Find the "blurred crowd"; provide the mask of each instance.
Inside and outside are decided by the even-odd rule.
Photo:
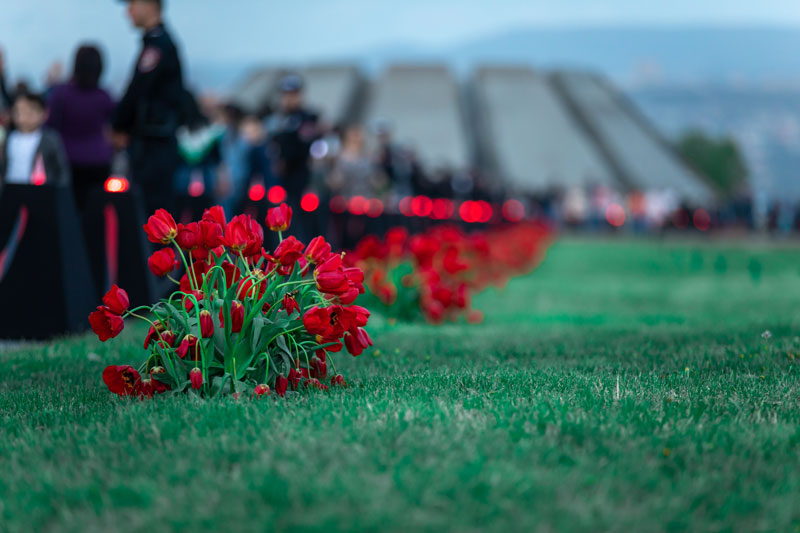
[[[489,184],[491,180],[476,170],[458,171],[422,168],[413,150],[394,142],[390,122],[331,124],[305,103],[303,80],[298,74],[287,74],[278,81],[277,99],[255,111],[211,94],[196,94],[184,87],[181,91],[178,122],[175,133],[178,160],[170,177],[157,184],[159,195],[145,189],[144,206],[148,211],[164,206],[188,221],[210,205],[221,204],[229,217],[240,212],[264,213],[269,204],[286,200],[300,216],[296,228],[299,233],[324,233],[340,247],[352,247],[362,235],[402,221],[402,215],[473,223],[536,217],[548,218],[556,227],[607,230],[623,226],[638,231],[724,227],[794,229],[796,215],[779,212],[758,219],[747,200],[729,202],[724,208],[713,210],[686,206],[669,190],[637,192],[623,195],[604,187],[553,189],[538,195],[518,195]],[[106,187],[109,176],[127,177],[131,147],[111,130],[120,105],[99,83],[104,67],[100,48],[87,44],[77,49],[69,76],[59,64],[47,72],[44,92],[37,94],[24,80],[11,85],[6,78],[0,54],[0,183],[69,182],[79,211],[84,210],[93,191]]]

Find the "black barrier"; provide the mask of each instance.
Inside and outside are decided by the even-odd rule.
[[[161,292],[147,266],[147,260],[154,247],[147,239],[142,228],[145,222],[144,205],[140,190],[135,184],[130,184],[122,178],[110,178],[105,188],[92,191],[89,197],[84,215],[85,232],[92,273],[95,283],[99,290],[98,298],[114,283],[127,291],[132,306],[151,304]],[[118,184],[110,180],[120,180]]]
[[[97,305],[95,286],[91,277],[85,248],[71,189],[67,187],[47,184],[41,186],[14,184],[7,184],[0,194],[0,305],[2,309],[0,324],[0,339],[46,339],[61,334],[84,331],[89,328],[88,315]]]

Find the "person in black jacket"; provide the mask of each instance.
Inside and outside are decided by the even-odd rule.
[[[148,212],[152,212],[159,208],[173,209],[173,195],[172,183],[179,161],[176,132],[181,122],[181,104],[184,91],[181,64],[178,51],[162,20],[162,0],[128,0],[128,15],[134,25],[144,31],[142,49],[137,61],[130,83],[116,110],[112,125],[115,135],[115,144],[119,147],[127,146],[129,170],[132,180],[138,184],[143,191]]]

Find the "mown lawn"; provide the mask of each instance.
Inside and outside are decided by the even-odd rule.
[[[539,530],[800,530],[800,249],[788,246],[564,240],[553,246],[539,271],[477,298],[487,320],[479,326],[391,325],[376,319],[371,327],[376,349],[357,358],[335,360],[353,386],[343,391],[304,394],[285,400],[191,402],[181,397],[129,402],[111,396],[100,380],[106,364],[139,361],[142,329],[128,328],[123,341],[101,344],[91,335],[0,351],[0,531],[155,531],[176,528],[192,531],[334,530],[526,531]]]

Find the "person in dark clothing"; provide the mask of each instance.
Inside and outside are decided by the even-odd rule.
[[[184,93],[181,64],[177,49],[162,21],[162,0],[128,0],[128,14],[134,26],[144,30],[142,51],[139,56],[129,85],[117,108],[112,122],[117,146],[127,146],[129,170],[132,180],[140,186],[143,192],[148,212],[152,212],[159,208],[173,209],[174,192],[172,184],[179,160],[176,132],[181,122],[181,106]]]
[[[309,185],[311,174],[309,158],[311,144],[319,137],[318,114],[303,108],[302,80],[299,76],[291,74],[282,78],[279,83],[281,98],[279,110],[271,116],[268,122],[268,131],[273,149],[273,160],[277,177],[287,193],[287,201],[295,212],[299,212],[300,199]]]
[[[114,107],[113,101],[107,92],[97,86],[103,69],[103,61],[99,49],[93,46],[83,45],[76,51],[72,79],[68,82],[54,87],[49,94],[49,111],[48,126],[57,131],[61,136],[71,168],[73,191],[78,210],[83,211],[90,192],[102,187],[111,170],[112,149],[108,137],[108,129]]]

